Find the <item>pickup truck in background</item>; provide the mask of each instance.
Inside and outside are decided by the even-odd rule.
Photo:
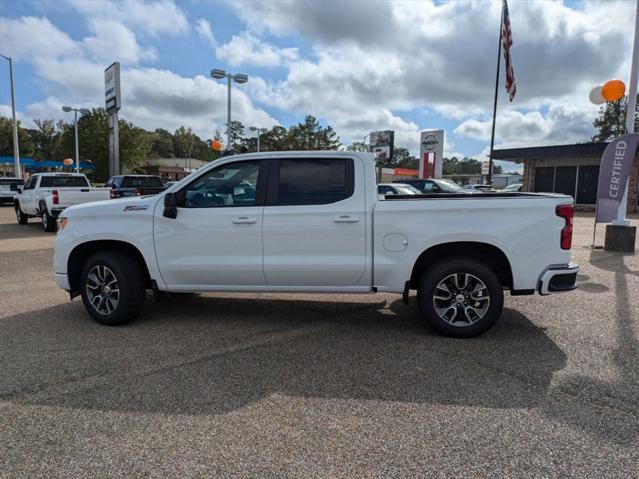
[[[14,177],[0,177],[0,204],[7,202],[14,203],[15,196],[17,195],[20,188],[24,185],[24,181],[20,178]]]
[[[15,197],[14,202],[17,222],[22,225],[27,224],[29,217],[41,217],[43,229],[48,232],[55,231],[57,218],[63,210],[71,206],[105,199],[109,199],[109,190],[105,188],[92,188],[86,176],[78,173],[37,173],[30,177]]]
[[[111,177],[105,185],[105,187],[110,188],[110,197],[115,198],[137,196],[155,195],[165,190],[166,188],[163,182],[158,176],[148,175],[119,175]]]
[[[513,295],[558,293],[575,289],[578,266],[570,262],[573,209],[572,197],[557,194],[491,193],[472,195],[462,193],[379,196],[377,190],[373,155],[367,152],[259,152],[220,158],[157,196],[107,201],[71,207],[62,213],[54,253],[54,268],[56,283],[73,297],[81,295],[87,312],[101,324],[118,325],[133,320],[143,309],[146,290],[174,292],[233,291],[323,293],[398,293],[408,302],[410,290],[417,290],[417,304],[425,321],[442,334],[458,337],[473,337],[491,328],[501,314],[505,289]]]

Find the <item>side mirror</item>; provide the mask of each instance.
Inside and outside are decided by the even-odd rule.
[[[163,216],[167,218],[171,218],[173,219],[177,218],[177,200],[174,193],[166,193],[164,197],[164,205]]]

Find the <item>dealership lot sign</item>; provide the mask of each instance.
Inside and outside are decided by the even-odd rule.
[[[609,223],[615,219],[627,186],[627,182],[635,155],[639,144],[639,134],[627,134],[614,139],[606,148],[603,154],[600,168],[598,185],[596,223]]]

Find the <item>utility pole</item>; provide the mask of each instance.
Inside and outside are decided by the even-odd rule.
[[[19,152],[18,133],[18,128],[16,116],[16,105],[14,87],[13,67],[12,62],[12,57],[8,57],[4,55],[0,55],[4,58],[9,61],[10,75],[10,86],[12,105],[13,136],[14,161],[15,175],[17,177],[22,178],[22,173],[21,169]]]

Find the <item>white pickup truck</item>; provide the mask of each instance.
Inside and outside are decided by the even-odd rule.
[[[239,291],[322,293],[363,293],[386,292],[402,294],[407,302],[410,290],[417,290],[417,303],[424,319],[438,332],[456,337],[476,336],[491,327],[501,314],[504,289],[515,295],[574,290],[578,266],[570,262],[573,204],[570,196],[515,193],[397,195],[384,197],[377,194],[374,160],[370,153],[342,152],[268,152],[225,157],[215,161],[156,196],[113,200],[72,207],[63,212],[55,243],[54,266],[56,283],[73,297],[81,295],[87,311],[101,324],[118,325],[134,319],[143,309],[146,289],[170,292]]]
[[[108,188],[92,188],[86,176],[78,173],[37,173],[30,177],[14,200],[15,209],[17,222],[22,225],[27,224],[29,217],[41,216],[43,229],[48,232],[55,231],[57,217],[68,207],[84,203],[102,200],[110,198],[110,192]]]

